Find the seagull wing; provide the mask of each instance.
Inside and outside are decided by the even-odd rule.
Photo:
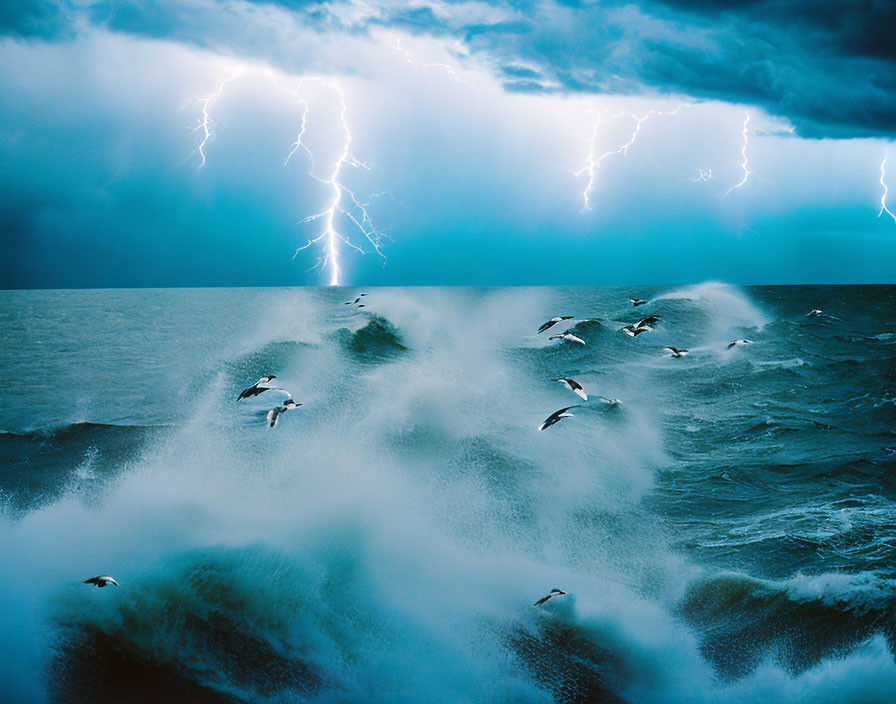
[[[638,328],[648,326],[654,324],[659,321],[659,317],[654,315],[646,317],[635,324],[635,327]]]
[[[541,325],[538,330],[539,334],[547,330],[553,326],[558,321],[550,320]]]
[[[566,407],[558,410],[553,413],[547,418],[539,429],[539,430],[543,430],[558,422],[565,413],[572,408],[576,408],[580,406],[575,405],[574,406]]]

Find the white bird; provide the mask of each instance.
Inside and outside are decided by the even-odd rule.
[[[748,344],[752,344],[752,341],[747,339],[738,339],[728,344],[727,349],[730,349],[736,346]]]
[[[616,406],[622,403],[619,398],[615,398],[610,399],[606,397],[601,396],[597,399],[610,406]]]
[[[556,316],[541,325],[538,330],[539,334],[547,330],[552,327],[558,323],[563,321],[572,319],[574,316]]]
[[[806,314],[806,317],[815,317],[821,315],[822,315],[822,310],[818,309],[814,309],[812,310]]]
[[[538,606],[545,603],[551,599],[566,594],[564,591],[554,588],[549,594],[541,598],[533,604],[534,606]]]
[[[689,351],[685,349],[679,349],[671,346],[667,346],[662,349],[668,350],[672,353],[671,357],[678,358],[688,355]]]
[[[289,410],[294,410],[303,404],[297,403],[292,398],[283,401],[283,405],[272,409],[267,413],[267,420],[269,424],[269,427],[273,428],[277,423],[281,414]]]
[[[558,410],[551,414],[543,423],[539,428],[540,432],[551,426],[559,422],[562,418],[569,417],[573,417],[573,414],[567,413],[571,408],[576,408],[580,406],[570,406]]]
[[[580,344],[584,346],[585,342],[580,338],[568,331],[557,335],[550,336],[549,339],[561,339],[570,342],[574,342]]]
[[[273,375],[265,376],[260,379],[254,384],[240,393],[237,400],[241,400],[249,397],[256,396],[271,389],[273,387],[267,386],[271,381],[277,378],[274,374]]]
[[[110,584],[118,587],[118,582],[112,577],[108,575],[100,575],[84,580],[84,584],[93,584],[100,588],[102,588]]]
[[[585,401],[589,400],[581,384],[575,380],[570,378],[559,378],[553,380],[555,381],[564,384],[567,388],[575,393]]]
[[[630,300],[634,307],[640,306],[648,303],[648,301],[636,298],[631,298],[628,300]]]

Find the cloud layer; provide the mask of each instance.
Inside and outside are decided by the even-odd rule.
[[[102,3],[73,0],[57,3],[17,3],[0,12],[0,63],[8,68],[0,80],[0,219],[0,287],[275,284],[327,282],[312,266],[318,249],[295,251],[318,233],[319,221],[302,222],[326,203],[327,187],[318,180],[339,155],[338,107],[331,92],[309,95],[308,138],[316,164],[302,151],[283,167],[302,118],[296,98],[272,85],[271,70],[289,87],[309,73],[336,77],[345,92],[354,155],[376,166],[345,171],[346,184],[363,200],[386,190],[393,195],[371,199],[371,213],[386,235],[387,262],[345,250],[346,280],[383,284],[672,283],[719,277],[737,282],[888,281],[896,269],[895,223],[877,216],[881,157],[895,150],[878,137],[891,138],[893,121],[893,50],[881,28],[893,10],[887,5],[842,3],[809,11],[808,3],[737,2],[725,8],[696,0],[641,3],[399,2],[264,3],[239,0],[185,0]],[[202,170],[195,153],[201,101],[240,65],[245,71],[211,105],[215,135]],[[722,201],[721,196],[742,179],[743,122],[749,112],[749,180]],[[350,218],[338,216],[340,231],[352,234]]]

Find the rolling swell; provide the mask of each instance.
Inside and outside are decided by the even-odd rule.
[[[342,347],[357,360],[372,363],[395,359],[408,351],[399,332],[386,318],[379,316],[374,316],[362,327],[353,331],[346,328],[339,329],[336,333],[336,338]]]
[[[692,584],[679,607],[679,612],[701,635],[701,651],[726,679],[738,679],[749,675],[764,661],[771,659],[795,676],[817,665],[825,658],[838,658],[855,650],[857,646],[877,634],[885,636],[892,653],[896,647],[896,583],[871,575],[822,575],[810,578],[801,576],[784,583],[761,580],[738,574],[726,574],[704,579]]]
[[[156,697],[198,697],[199,701],[261,701],[273,696],[305,700],[322,686],[324,679],[314,666],[314,619],[302,616],[312,610],[312,605],[303,602],[302,590],[311,588],[309,576],[295,561],[257,545],[242,549],[205,549],[171,556],[139,578],[137,587],[125,598],[84,612],[62,608],[57,618],[62,631],[57,648],[57,664],[67,675],[57,680],[57,695],[61,700],[115,702],[123,694],[137,693],[150,702]]]
[[[631,340],[617,328],[638,318],[622,290],[443,291],[371,291],[365,312],[343,309],[344,292],[242,292],[261,309],[279,305],[276,326],[263,319],[212,365],[197,364],[184,372],[184,389],[153,415],[181,420],[113,453],[117,430],[86,428],[9,436],[23,462],[47,453],[47,472],[109,473],[117,479],[90,500],[64,483],[14,515],[0,515],[0,629],[21,647],[0,663],[0,679],[17,685],[37,681],[21,673],[44,673],[46,692],[23,691],[19,701],[181,701],[235,702],[334,701],[656,702],[879,701],[896,686],[892,647],[893,571],[888,531],[894,512],[891,391],[880,334],[890,323],[870,293],[857,299],[863,318],[835,309],[843,323],[804,323],[799,316],[819,303],[798,290],[750,291],[714,284],[661,293],[637,292],[662,319],[654,331]],[[274,392],[236,403],[238,391],[269,372],[303,405],[270,430],[263,419]],[[556,313],[599,317],[604,322],[575,325],[584,347],[537,336],[537,325]],[[228,306],[229,292],[171,292],[173,304],[188,308],[191,296],[212,296],[202,310]],[[122,582],[118,589],[86,589],[81,579],[107,569]],[[549,412],[575,403],[575,416],[541,434],[536,430]],[[590,393],[584,404],[552,379],[575,375]],[[570,594],[536,609],[532,602],[556,585]],[[692,349],[689,357],[673,360],[662,348],[669,344]],[[727,342],[746,335],[756,344],[728,352]],[[209,346],[219,333],[209,324]],[[610,407],[599,396],[623,400]]]
[[[157,426],[116,425],[84,422],[57,426],[49,426],[24,432],[0,432],[0,496],[6,509],[18,513],[33,509],[42,504],[56,499],[75,482],[82,488],[94,492],[120,473],[124,465],[137,457],[149,438],[160,435],[167,429]]]

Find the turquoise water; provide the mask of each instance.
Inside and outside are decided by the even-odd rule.
[[[0,501],[0,629],[14,645],[0,660],[0,690],[14,701],[405,702],[615,702],[890,701],[896,688],[896,567],[896,287],[737,287],[712,283],[680,288],[367,289],[364,310],[344,305],[356,289],[241,289],[0,292]],[[237,403],[238,393],[264,374],[273,374],[302,406],[269,429],[265,414],[284,397],[271,392]],[[547,340],[537,327],[554,314],[598,319],[572,328],[587,345]],[[574,376],[590,395],[587,403],[544,433],[536,430],[550,412],[582,401],[551,379]],[[656,329],[632,339],[619,328],[651,313],[661,317]],[[113,574],[122,586],[98,590],[80,582],[100,572]],[[556,586],[569,593],[537,608],[531,604]],[[671,359],[664,345],[690,349],[687,357]],[[633,310],[631,295],[651,301]],[[727,348],[738,337],[754,344]]]

